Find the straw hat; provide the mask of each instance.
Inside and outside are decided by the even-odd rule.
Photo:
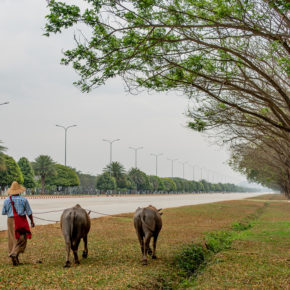
[[[8,194],[11,195],[16,195],[21,193],[25,191],[26,189],[26,188],[19,184],[18,183],[17,181],[13,181],[12,185],[11,186],[7,191]]]

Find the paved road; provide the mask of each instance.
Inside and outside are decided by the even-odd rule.
[[[79,203],[84,208],[107,214],[117,214],[121,213],[134,212],[138,206],[143,207],[151,204],[159,208],[166,208],[208,203],[230,200],[237,200],[260,195],[266,193],[234,193],[218,194],[191,194],[169,195],[153,195],[119,196],[103,196],[75,198],[43,199],[42,198],[36,199],[29,199],[30,204],[35,217],[35,221],[36,225],[53,223],[40,220],[36,217],[55,221],[59,220],[63,209],[71,207]],[[0,215],[0,231],[7,229],[7,217]],[[91,218],[96,218],[102,216],[101,214],[91,213]],[[52,211],[54,210],[59,210],[58,212],[41,214],[43,212]],[[0,209],[2,210],[4,199],[0,200]]]

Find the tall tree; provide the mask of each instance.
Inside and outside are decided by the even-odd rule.
[[[148,176],[150,184],[152,185],[152,190],[156,191],[160,191],[164,190],[164,185],[162,179],[157,176],[153,175],[149,175],[151,176]]]
[[[280,190],[290,200],[290,167],[289,146],[286,152],[276,147],[266,147],[261,144],[254,145],[247,143],[243,143],[235,146],[232,150],[230,165],[239,172],[247,176],[248,180],[256,182],[262,185],[276,190]],[[280,144],[282,148],[286,145],[284,142]]]
[[[131,180],[136,184],[137,190],[148,190],[149,188],[149,181],[148,177],[145,173],[140,170],[136,168],[132,168],[129,172],[128,174]]]
[[[32,164],[34,171],[37,176],[40,176],[41,182],[41,193],[44,194],[45,183],[46,177],[54,176],[57,174],[56,169],[55,163],[51,157],[46,155],[39,155]]]
[[[47,184],[56,186],[67,187],[79,186],[80,185],[80,181],[78,176],[76,172],[71,168],[60,164],[56,164],[55,167],[56,171],[56,175],[51,176],[47,176],[46,181]]]
[[[1,145],[2,141],[0,141],[0,171],[5,169],[4,153],[6,151],[6,147],[5,147]]]
[[[197,188],[199,192],[204,192],[205,190],[203,183],[200,181],[198,182],[197,183]]]
[[[76,48],[66,51],[62,63],[66,65],[72,64],[74,69],[80,74],[81,80],[75,83],[84,91],[89,91],[93,88],[102,84],[109,78],[120,75],[125,79],[130,91],[142,87],[159,91],[180,90],[190,97],[195,97],[198,101],[192,113],[193,121],[191,127],[204,128],[208,119],[207,112],[202,110],[204,106],[214,108],[218,111],[224,111],[224,105],[229,112],[252,118],[255,122],[286,133],[290,133],[290,103],[288,82],[290,57],[289,36],[289,1],[285,0],[275,1],[267,0],[204,0],[200,1],[182,0],[178,1],[168,0],[126,0],[121,1],[101,0],[86,0],[88,8],[84,9],[80,6],[68,5],[58,1],[50,1],[50,13],[47,17],[46,34],[62,32],[62,30],[78,24],[85,25],[90,33],[80,33],[80,37],[75,37]],[[199,108],[202,111],[195,115]]]
[[[176,191],[177,189],[176,183],[175,183],[173,179],[169,178],[162,178],[163,183],[166,191],[169,192]]]
[[[185,181],[187,180],[177,177],[173,177],[175,178],[171,178],[174,182],[176,185],[176,189],[178,192],[182,192],[185,191]]]
[[[24,180],[23,185],[27,188],[33,188],[37,185],[36,184],[34,177],[34,172],[32,168],[31,164],[27,158],[23,157],[21,158],[20,158],[18,162],[18,166],[20,167]]]
[[[201,179],[201,183],[203,184],[204,191],[209,192],[210,190],[210,185],[207,181],[203,179],[202,181]]]
[[[117,179],[121,177],[121,176],[125,174],[125,169],[123,165],[119,162],[116,161],[109,164],[105,167],[103,171],[111,173],[111,175]]]
[[[112,177],[114,177],[116,181],[118,189],[119,188],[126,188],[129,186],[129,182],[126,175],[124,166],[121,163],[117,162],[112,162],[112,163],[108,165],[104,168],[104,172],[110,173]]]
[[[117,185],[116,186],[116,181],[114,177],[110,176],[110,173],[106,172],[104,172],[104,173],[98,176],[97,179],[97,185],[96,185],[99,190],[107,191],[108,190],[112,190],[116,189]]]
[[[0,153],[4,153],[4,150],[5,152],[7,148],[2,145],[1,144],[4,142],[0,141],[0,149]]]
[[[96,187],[97,177],[90,174],[86,174],[79,171],[77,171],[77,174],[79,178],[80,182],[80,186],[90,188],[88,187],[94,188]]]
[[[4,190],[6,186],[10,186],[14,180],[21,184],[23,183],[23,177],[20,169],[18,165],[15,160],[11,157],[2,153],[3,155],[4,162],[5,166],[5,169],[0,171],[0,186],[2,191]]]

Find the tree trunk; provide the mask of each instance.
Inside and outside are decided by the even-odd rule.
[[[45,194],[44,190],[45,184],[45,176],[41,176],[41,194]]]
[[[285,182],[282,187],[282,194],[284,194],[287,199],[290,199],[290,183],[287,183]]]
[[[288,184],[285,186],[284,193],[286,198],[289,199],[290,199],[290,184]]]

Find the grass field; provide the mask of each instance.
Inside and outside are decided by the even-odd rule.
[[[59,225],[38,226],[33,229],[33,239],[28,242],[26,253],[19,258],[24,264],[17,267],[12,267],[7,256],[7,232],[0,232],[0,288],[11,289],[19,288],[56,289],[62,288],[81,289],[181,289],[187,288],[206,289],[285,289],[289,288],[290,236],[290,204],[278,195],[270,195],[252,199],[182,207],[164,210],[163,221],[163,227],[157,245],[157,260],[149,260],[147,266],[141,266],[141,254],[132,222],[132,214],[126,214],[121,217],[107,217],[92,220],[92,225],[89,237],[89,258],[81,261],[81,265],[74,265],[70,268],[63,268],[65,261],[65,248]],[[182,277],[179,270],[173,262],[175,258],[185,245],[196,243],[203,243],[206,233],[218,230],[232,230],[232,224],[239,221],[251,223],[252,227],[248,229],[237,233],[230,249],[224,250],[214,255],[204,268],[191,277]]]

